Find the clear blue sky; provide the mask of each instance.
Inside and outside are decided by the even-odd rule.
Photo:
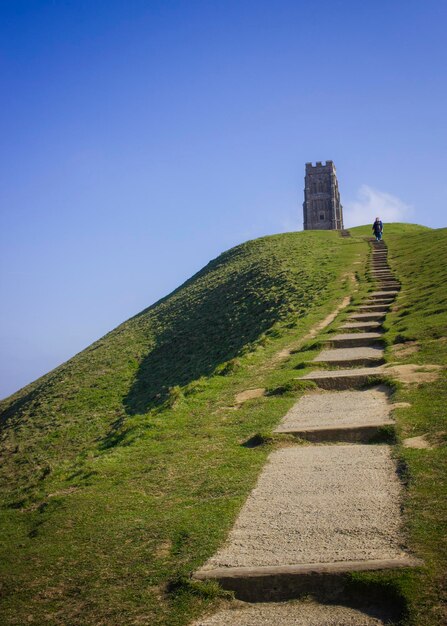
[[[447,5],[443,0],[332,0],[328,1],[138,0],[1,0],[0,5],[1,128],[0,185],[1,314],[0,397],[9,394],[73,355],[121,322],[169,292],[220,252],[247,239],[302,227],[301,204],[305,161],[335,160],[347,224],[372,221],[377,210],[385,220],[394,218],[439,227],[446,225],[447,188],[446,125],[447,97],[445,32]]]

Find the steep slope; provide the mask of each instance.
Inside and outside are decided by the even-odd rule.
[[[25,624],[186,624],[220,602],[220,591],[211,584],[198,584],[184,577],[199,567],[220,547],[272,449],[271,432],[303,392],[296,378],[309,372],[309,363],[320,350],[313,340],[303,344],[303,337],[349,294],[358,302],[370,287],[365,272],[370,226],[351,229],[351,239],[329,232],[290,233],[248,242],[219,257],[172,294],[125,323],[56,370],[2,402],[1,528],[2,624]],[[354,589],[374,591],[407,608],[403,623],[414,626],[439,626],[445,622],[446,522],[446,422],[447,382],[445,366],[436,378],[418,385],[397,385],[392,402],[410,403],[393,411],[397,424],[397,455],[407,487],[403,510],[410,548],[424,560],[424,566],[412,572],[354,576]],[[447,229],[431,230],[414,225],[385,224],[385,238],[390,263],[403,288],[385,322],[386,360],[403,364],[446,366],[447,357]],[[267,387],[267,392],[242,403],[235,399],[242,391]],[[412,437],[421,437],[427,446],[421,449],[405,447]],[[355,271],[360,282],[355,288],[351,278]],[[253,448],[253,441],[268,443]]]
[[[176,588],[172,581],[193,569],[213,551],[226,532],[265,459],[266,451],[241,445],[257,432],[271,428],[294,399],[286,394],[255,400],[239,408],[234,403],[235,393],[251,387],[283,385],[294,377],[294,368],[281,368],[274,353],[295,341],[354,289],[346,270],[353,272],[353,262],[366,257],[367,245],[360,239],[343,239],[335,232],[306,232],[267,237],[239,246],[220,256],[172,294],[125,323],[63,365],[1,403],[2,435],[2,538],[3,615],[5,624],[41,623],[60,624],[182,623],[208,601],[206,594]]]

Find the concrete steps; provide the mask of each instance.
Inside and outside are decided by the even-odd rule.
[[[379,281],[378,286],[380,290],[385,291],[395,292],[400,290],[400,284],[394,282],[390,283],[384,282],[380,282]]]
[[[389,309],[391,305],[391,302],[377,302],[379,303],[369,304],[367,303],[357,307],[356,311],[363,312],[371,311],[374,312],[388,312]]]
[[[331,390],[336,390],[359,389],[380,382],[384,375],[382,367],[363,367],[359,368],[334,370],[318,370],[309,373],[301,378],[301,380],[307,380],[315,382],[316,385],[322,389]]]
[[[308,595],[323,602],[327,602],[336,598],[342,599],[345,588],[353,573],[360,572],[393,570],[419,566],[422,562],[410,556],[391,559],[372,559],[360,561],[345,561],[322,564],[305,563],[297,565],[256,567],[224,567],[207,570],[199,570],[193,577],[200,581],[213,580],[219,583],[222,588],[235,593],[236,598],[248,602],[278,602]],[[323,626],[328,626],[326,621]]]
[[[371,298],[367,297],[363,302],[363,305],[376,304],[389,304],[394,302],[396,297],[392,296],[388,296],[390,297],[384,297],[378,298],[380,297]]]
[[[378,320],[382,321],[386,316],[386,312],[353,312],[348,319],[350,320],[365,321],[378,321]]]
[[[324,340],[324,344],[328,346],[349,348],[374,346],[383,342],[383,335],[379,332],[359,332],[357,333],[343,333],[334,335]]]
[[[197,622],[194,626],[305,626],[371,626],[389,623],[389,615],[338,606],[333,601],[346,599],[347,584],[353,573],[413,567],[421,564],[403,548],[400,517],[400,484],[389,445],[367,445],[394,427],[394,422],[390,416],[389,389],[381,383],[385,375],[383,338],[381,324],[400,290],[400,284],[389,270],[385,244],[373,242],[370,276],[376,286],[340,327],[338,334],[323,337],[324,347],[312,362],[337,369],[317,369],[298,379],[316,382],[317,389],[302,396],[282,419],[275,432],[294,436],[312,445],[277,448],[271,453],[255,487],[243,507],[226,542],[193,576],[199,580],[215,580],[225,589],[232,590],[240,601],[259,604],[240,604]],[[303,595],[313,598],[313,602],[287,601]]]
[[[376,329],[381,328],[380,322],[374,321],[368,321],[364,322],[360,321],[348,321],[339,327],[339,330],[345,331],[360,330],[364,330],[366,331],[370,330],[372,331]]]
[[[314,358],[312,362],[316,363],[320,363],[342,368],[380,365],[384,363],[384,350],[380,347],[352,347],[323,350],[318,356]]]
[[[390,291],[376,290],[372,292],[370,292],[366,295],[370,298],[379,297],[384,297],[382,296],[389,297],[393,295],[393,296],[397,296],[399,292],[399,290]]]
[[[243,507],[226,543],[194,576],[200,580],[215,579],[226,589],[234,591],[239,599],[249,601],[281,600],[309,593],[318,593],[319,599],[334,597],[342,592],[348,575],[353,572],[403,568],[417,563],[403,548],[400,531],[400,487],[389,445],[342,445],[281,448],[271,453],[254,489]]]
[[[218,613],[195,622],[194,626],[270,626],[274,624],[280,626],[380,626],[388,623],[392,617],[392,613],[386,610],[372,610],[370,606],[355,608],[333,604],[327,605],[306,600],[272,603],[264,602],[255,604],[251,603],[240,602],[237,607],[222,610]]]
[[[388,402],[388,396],[387,389],[382,386],[357,391],[325,392],[319,391],[303,396],[288,412],[274,432],[291,434],[305,440],[317,443],[326,442],[369,442],[384,426],[393,425],[394,421],[390,417],[391,408]]]

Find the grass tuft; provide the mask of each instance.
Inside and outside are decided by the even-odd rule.
[[[279,396],[284,395],[295,396],[298,392],[302,392],[306,390],[318,388],[317,387],[316,383],[312,381],[296,379],[293,379],[283,384],[276,387],[268,388],[265,394],[267,396]]]

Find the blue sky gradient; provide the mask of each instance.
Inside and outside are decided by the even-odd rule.
[[[172,290],[220,252],[249,238],[301,228],[304,162],[331,159],[336,163],[347,226],[372,221],[377,212],[386,219],[417,222],[433,227],[446,226],[447,183],[446,128],[447,96],[445,31],[447,4],[439,0],[318,1],[213,1],[90,0],[67,1],[7,0],[0,3],[1,134],[0,173],[1,314],[0,396],[7,395],[65,360],[120,323]]]

